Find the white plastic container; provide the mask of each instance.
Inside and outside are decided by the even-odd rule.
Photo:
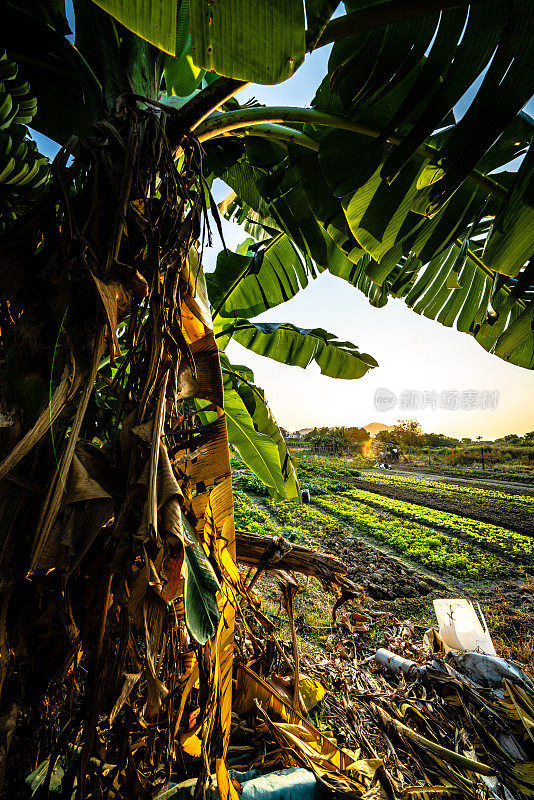
[[[483,626],[471,602],[465,599],[437,599],[433,601],[435,611],[439,627],[439,634],[443,642],[446,651],[454,650],[459,651],[473,650],[488,655],[497,655],[484,617],[479,609],[483,622]]]

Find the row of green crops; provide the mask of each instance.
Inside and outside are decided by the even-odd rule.
[[[337,493],[346,491],[352,488],[352,484],[347,482],[338,480],[321,477],[305,476],[300,476],[301,489],[309,489],[312,496]]]
[[[347,459],[315,455],[307,455],[296,459],[298,476],[302,481],[309,480],[310,475],[312,478],[321,477],[343,480],[347,477],[356,477],[360,475],[360,471],[356,468],[354,459]]]
[[[266,500],[267,504],[272,514],[281,525],[306,529],[310,537],[321,535],[345,535],[344,529],[330,518],[317,509],[310,505],[298,504],[290,501],[276,502],[272,500]]]
[[[266,513],[256,506],[247,495],[240,491],[234,490],[234,520],[236,530],[245,530],[251,533],[274,535],[278,532]]]
[[[310,544],[321,535],[346,535],[344,528],[314,506],[287,501],[276,502],[270,498],[264,501],[268,509],[264,510],[258,505],[243,491],[234,489],[234,508],[235,526],[237,530],[245,530],[252,533],[272,535],[282,535],[291,541],[302,540]]]
[[[480,478],[494,480],[504,481],[522,484],[534,485],[534,475],[527,472],[517,472],[517,468],[512,467],[508,469],[498,470],[494,467],[490,471],[481,473],[480,469],[475,470],[467,468],[457,467],[444,467],[440,464],[439,469],[439,474],[445,476],[471,479],[475,481]],[[434,464],[431,469],[434,470]]]
[[[338,496],[331,498],[322,496],[316,500],[317,504],[359,531],[378,539],[390,546],[400,553],[434,570],[445,571],[464,577],[481,578],[503,577],[514,573],[511,567],[494,556],[490,557],[472,548],[462,540],[435,530],[427,526],[408,519],[402,520],[392,514],[374,509],[363,503]]]
[[[478,521],[447,512],[440,511],[397,500],[363,490],[352,488],[342,496],[370,504],[418,522],[422,522],[468,539],[485,549],[492,550],[521,563],[530,564],[534,553],[534,539],[498,526]]]
[[[308,472],[299,467],[298,472],[300,484],[302,489],[309,489],[312,495],[336,493],[346,491],[352,487],[352,483],[348,483],[329,476],[318,476],[314,475],[312,469]],[[269,493],[268,488],[251,472],[247,470],[243,470],[240,466],[236,467],[233,461],[233,468],[240,470],[235,474],[234,481],[237,488],[251,494],[262,497],[268,497]],[[351,476],[360,475],[359,471],[354,469],[349,469]],[[337,470],[332,470],[336,476],[343,473],[339,466],[339,474]],[[348,474],[346,465],[345,467],[345,474]],[[330,471],[328,467],[324,467],[328,471]]]
[[[468,502],[472,502],[520,512],[534,512],[534,497],[516,495],[501,491],[477,487],[428,480],[411,476],[401,476],[393,474],[379,474],[371,472],[367,472],[362,475],[363,480],[379,485],[409,488],[430,495],[435,495]]]
[[[234,490],[234,518],[236,530],[241,530],[261,535],[282,536],[292,542],[299,541],[308,544],[311,531],[305,528],[297,522],[283,522],[279,526],[274,524],[271,520],[268,513],[259,507],[244,493],[238,490]]]
[[[234,484],[240,489],[250,494],[265,497],[269,496],[268,488],[251,472],[247,472],[241,474],[234,479]]]

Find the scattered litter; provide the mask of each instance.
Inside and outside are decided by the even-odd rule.
[[[404,675],[411,679],[421,676],[427,668],[418,666],[415,662],[394,653],[384,648],[380,648],[374,656],[376,663],[384,667],[397,677]]]
[[[479,686],[501,690],[504,678],[520,686],[527,692],[534,692],[534,685],[530,679],[519,666],[503,658],[470,651],[456,654],[450,652],[448,659],[453,663],[456,670],[470,678]]]

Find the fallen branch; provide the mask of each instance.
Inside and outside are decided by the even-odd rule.
[[[250,533],[246,531],[236,531],[237,561],[248,566],[260,566],[263,570],[272,569],[298,572],[305,575],[316,577],[322,582],[349,590],[352,589],[357,596],[362,593],[362,588],[346,577],[348,571],[346,565],[336,557],[312,549],[299,544],[291,543],[281,536],[277,537]]]

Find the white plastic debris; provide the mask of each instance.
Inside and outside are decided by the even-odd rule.
[[[475,651],[492,656],[497,655],[485,620],[482,613],[479,609],[484,624],[482,624],[471,602],[465,599],[459,598],[457,599],[435,599],[433,603],[439,627],[439,633],[446,651]]]

